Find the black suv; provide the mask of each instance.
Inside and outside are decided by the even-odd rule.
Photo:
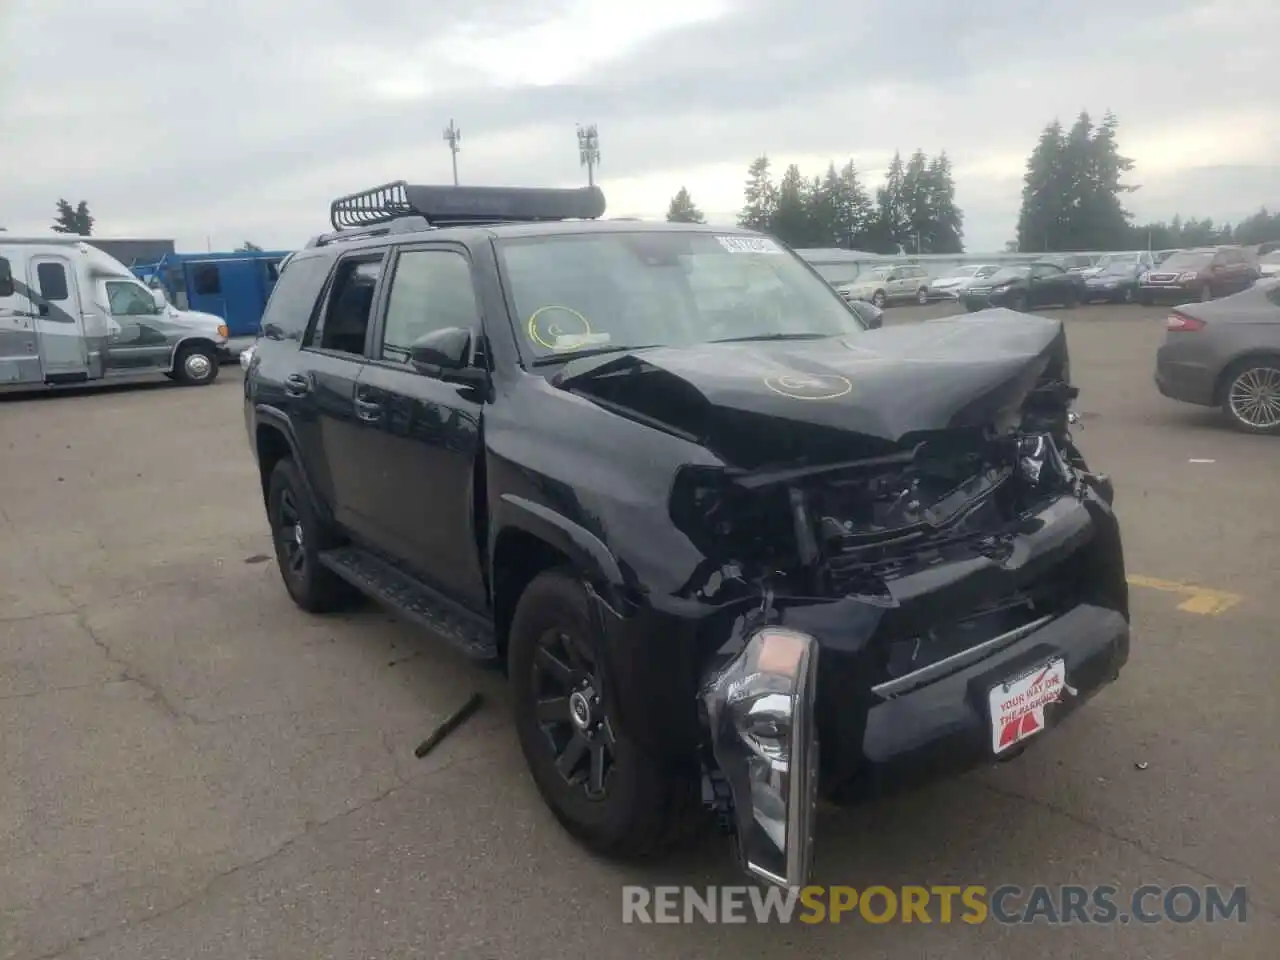
[[[504,664],[513,687],[516,732],[538,789],[560,822],[595,849],[619,856],[655,851],[715,813],[734,831],[745,869],[768,883],[801,884],[809,873],[816,794],[841,802],[1011,755],[1117,675],[1129,653],[1128,600],[1121,545],[1107,478],[1089,471],[1072,442],[1066,341],[1059,321],[1003,315],[870,330],[816,271],[769,237],[725,227],[604,221],[600,191],[417,187],[398,182],[333,202],[334,228],[291,257],[271,297],[245,379],[245,418],[285,585],[300,608],[320,613],[371,595],[477,658]]]

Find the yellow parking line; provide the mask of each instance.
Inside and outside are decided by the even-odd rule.
[[[1130,585],[1183,595],[1184,599],[1176,609],[1195,614],[1206,615],[1218,615],[1240,603],[1243,598],[1239,595],[1200,586],[1136,575],[1129,575],[1127,579]]]

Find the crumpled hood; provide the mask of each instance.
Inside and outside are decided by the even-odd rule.
[[[1062,322],[993,308],[958,319],[889,327],[846,337],[815,340],[727,343],[647,350],[570,361],[552,380],[554,386],[597,401],[614,411],[688,435],[738,466],[796,459],[875,455],[897,449],[910,435],[952,428],[992,425],[1019,407],[1052,363],[1066,363],[1066,345]]]

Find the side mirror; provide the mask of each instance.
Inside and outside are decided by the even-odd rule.
[[[168,301],[162,289],[156,288],[152,288],[151,293],[157,312],[162,312],[168,307]]]
[[[479,385],[487,381],[486,371],[471,365],[472,331],[462,328],[451,327],[436,330],[422,336],[409,346],[410,363],[421,372],[447,382]]]
[[[4,258],[0,258],[0,297],[7,297],[12,296],[15,292],[15,287],[11,270],[11,266],[8,260]]]

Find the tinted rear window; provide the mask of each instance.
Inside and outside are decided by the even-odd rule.
[[[283,339],[301,339],[310,319],[317,300],[328,274],[332,259],[326,255],[291,259],[273,288],[263,316],[263,332],[273,327],[271,335]]]

